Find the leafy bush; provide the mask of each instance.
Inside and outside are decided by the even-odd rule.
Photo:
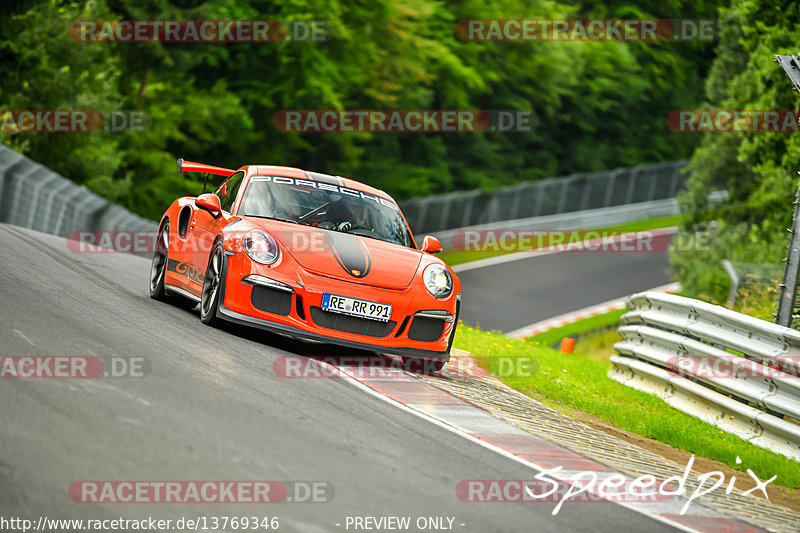
[[[800,136],[788,133],[766,132],[706,133],[690,164],[692,172],[686,192],[678,197],[687,216],[683,235],[710,232],[709,246],[705,248],[672,249],[671,258],[676,277],[688,295],[723,302],[730,283],[720,263],[722,259],[768,264],[780,264],[785,255],[796,189],[797,155],[800,151]],[[706,84],[707,108],[735,110],[792,110],[798,107],[797,95],[780,65],[774,62],[774,54],[795,54],[800,40],[800,5],[790,0],[734,0],[730,8],[723,11],[720,23],[722,32],[715,59]],[[728,199],[715,203],[708,196],[714,190],[726,190]],[[717,229],[709,229],[711,220],[717,221]]]

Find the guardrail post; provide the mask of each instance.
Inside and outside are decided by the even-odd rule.
[[[630,179],[626,193],[625,205],[633,203],[633,197],[639,174],[641,171],[641,165],[635,167],[632,171]]]
[[[588,175],[585,180],[585,184],[581,200],[580,210],[586,210],[588,207],[589,197],[591,190],[593,181],[591,175]]]
[[[424,198],[419,201],[419,210],[417,216],[416,227],[416,231],[425,233],[424,225],[427,213],[428,204],[430,200],[428,198]]]
[[[790,230],[790,236],[783,279],[780,285],[780,296],[778,304],[778,309],[776,317],[776,323],[783,326],[791,327],[796,300],[796,295],[798,283],[798,278],[800,275],[800,235],[798,234],[800,228],[800,185],[799,183],[794,203],[794,210],[792,227]]]
[[[543,202],[544,198],[544,192],[546,185],[551,181],[547,179],[538,182],[536,186],[537,188],[536,198],[533,213],[533,217],[539,216]]]
[[[673,167],[672,177],[668,194],[668,197],[674,197],[677,192],[678,182],[683,166],[675,164]]]
[[[649,187],[648,196],[648,201],[651,201],[655,199],[655,194],[657,182],[661,177],[661,173],[655,175],[655,176],[651,175],[651,179]]]
[[[464,210],[462,214],[462,227],[470,226],[472,222],[471,220],[475,198],[482,192],[479,189],[474,191],[470,192],[465,204]]]
[[[727,305],[731,307],[735,304],[735,302],[740,282],[740,277],[735,267],[731,261],[727,259],[722,260],[723,266],[731,280],[731,286],[728,297]]]
[[[566,206],[567,193],[570,187],[577,177],[572,175],[562,181],[562,185],[559,196],[558,204],[556,212],[558,214],[563,213]]]
[[[509,217],[511,220],[515,219],[519,217],[519,209],[522,197],[524,190],[530,185],[526,182],[525,182],[515,187],[511,188],[514,192]]]
[[[5,190],[5,186],[6,182],[10,180],[10,172],[13,167],[25,160],[21,157],[17,158],[18,159],[13,159],[6,164],[0,167],[0,206],[3,202],[3,195]],[[0,221],[4,221],[3,216],[0,216]],[[10,213],[10,208],[8,212]]]
[[[33,164],[31,162],[29,168],[19,173],[16,177],[16,181],[12,199],[11,208],[8,215],[8,222],[18,225],[22,225],[24,214],[20,212],[21,199],[24,185],[25,185],[30,175],[37,171],[39,169]],[[32,205],[30,209],[36,209]]]
[[[62,190],[67,189],[73,184],[65,179],[60,179],[58,185],[49,191],[49,195],[44,210],[44,214],[45,218],[42,231],[49,233],[55,234],[54,227],[51,223],[53,220],[53,212],[55,208],[54,203],[55,199],[60,195]],[[55,173],[54,176],[58,176]]]
[[[31,195],[31,207],[28,215],[28,219],[25,227],[34,228],[37,215],[41,216],[41,213],[38,213],[38,206],[40,193],[45,186],[50,184],[55,179],[55,175],[45,171],[45,176],[42,181],[31,187],[32,192]]]
[[[449,217],[450,209],[453,201],[452,197],[448,197],[443,204],[440,215],[439,227],[436,229],[440,231],[446,229],[447,225],[447,221]]]
[[[611,172],[606,184],[606,188],[605,195],[603,203],[603,207],[610,207],[613,196],[613,190],[615,186],[617,177],[624,169],[618,168]]]

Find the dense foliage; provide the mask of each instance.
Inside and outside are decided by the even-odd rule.
[[[400,198],[478,187],[490,188],[523,180],[682,158],[690,154],[700,137],[673,133],[665,127],[665,116],[673,109],[697,108],[714,46],[701,42],[622,43],[466,42],[456,37],[455,24],[464,18],[715,18],[718,2],[628,0],[616,2],[460,0],[444,3],[432,0],[146,0],[6,0],[0,15],[0,109],[52,109],[145,110],[151,126],[143,131],[86,134],[0,133],[0,140],[38,161],[145,216],[156,217],[175,196],[199,191],[198,176],[180,176],[173,170],[176,156],[232,167],[255,162],[282,164],[346,175],[369,182]],[[400,134],[364,133],[281,133],[271,123],[276,111],[288,109],[499,109],[532,110],[539,116],[539,128],[529,133]],[[332,38],[324,42],[283,42],[260,44],[81,43],[67,36],[68,23],[88,19],[229,19],[326,20]]]
[[[679,280],[689,294],[724,302],[730,283],[720,263],[725,258],[746,263],[779,265],[785,255],[796,187],[800,138],[797,134],[778,132],[731,132],[705,134],[692,159],[693,174],[688,183],[689,190],[680,199],[690,218],[684,232],[708,232],[703,247],[672,252],[671,259]],[[790,110],[799,108],[797,95],[783,69],[774,60],[774,54],[796,54],[800,48],[800,5],[791,0],[734,0],[732,6],[724,11],[721,22],[723,31],[706,85],[708,108],[744,110]],[[714,202],[708,199],[713,190],[727,190],[727,200]]]

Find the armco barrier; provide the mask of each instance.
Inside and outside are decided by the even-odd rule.
[[[683,172],[688,160],[661,163],[523,182],[486,193],[480,190],[451,192],[447,194],[410,199],[399,203],[415,234],[437,234],[459,228],[488,225],[500,222],[524,219],[535,219],[584,211],[593,211],[675,198],[690,174]]]
[[[800,332],[693,299],[657,292],[645,292],[629,296],[619,332],[622,338],[616,345],[609,377],[634,388],[658,395],[670,405],[760,446],[800,460],[800,426],[787,419],[800,419]]]
[[[132,231],[156,231],[157,223],[138,216],[117,205],[112,204],[89,190],[34,162],[4,145],[0,144],[0,221],[56,235],[66,236],[75,231],[121,230]]]

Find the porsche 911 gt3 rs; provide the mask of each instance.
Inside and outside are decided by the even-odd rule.
[[[439,370],[447,362],[456,328],[461,295],[460,281],[446,263],[432,255],[442,249],[441,242],[427,235],[419,248],[397,203],[382,191],[350,179],[281,166],[249,165],[233,170],[178,159],[178,170],[220,175],[227,177],[215,192],[177,199],[166,211],[160,222],[150,277],[150,296],[155,299],[193,306],[199,303],[201,321],[212,326],[223,320],[262,328],[301,339],[400,355],[407,363],[425,360]]]

